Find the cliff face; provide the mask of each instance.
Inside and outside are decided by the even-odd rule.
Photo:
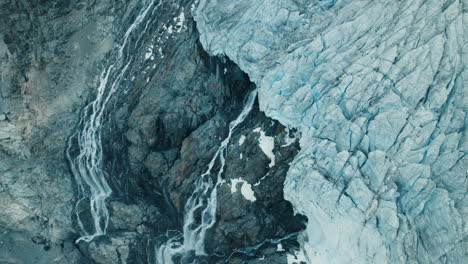
[[[78,114],[88,95],[88,91],[94,84],[99,64],[113,45],[116,35],[112,23],[122,23],[118,17],[123,10],[122,5],[113,5],[110,0],[92,4],[88,1],[47,1],[1,1],[0,6],[0,67],[1,71],[0,86],[0,189],[0,224],[1,230],[0,263],[53,263],[64,263],[67,259],[71,262],[79,262],[83,258],[74,246],[73,241],[76,232],[73,227],[71,215],[73,210],[75,189],[64,156],[64,148],[71,132],[77,121]]]
[[[420,1],[382,3],[378,1],[271,1],[107,0],[17,1],[4,0],[0,4],[0,263],[265,263],[463,263],[467,244],[466,213],[467,170],[466,115],[466,7],[458,1]]]
[[[155,251],[168,240],[183,230],[186,203],[194,191],[196,181],[206,169],[229,130],[228,123],[237,118],[243,108],[246,95],[256,87],[229,58],[209,56],[198,42],[198,34],[191,14],[194,7],[191,1],[31,1],[6,1],[0,5],[1,19],[0,66],[1,70],[0,173],[1,194],[0,199],[0,263],[157,263]],[[174,257],[174,262],[187,261],[244,263],[263,258],[279,264],[287,261],[288,251],[277,251],[278,243],[291,252],[297,249],[296,235],[304,226],[305,219],[293,215],[292,206],[283,199],[283,184],[290,162],[299,150],[298,134],[264,115],[255,103],[245,120],[234,131],[224,153],[226,162],[222,175],[223,181],[217,190],[216,223],[207,231],[205,248],[209,255],[197,256],[189,250]],[[216,158],[212,170],[214,176],[221,168],[221,158]]]

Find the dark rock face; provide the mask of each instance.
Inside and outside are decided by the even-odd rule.
[[[258,244],[267,239],[282,237],[300,230],[302,226],[299,218],[293,217],[291,205],[283,199],[283,184],[289,164],[298,150],[297,142],[287,146],[287,142],[291,140],[284,127],[266,117],[256,108],[244,126],[238,130],[237,137],[234,137],[228,151],[225,178],[226,183],[222,185],[218,192],[219,207],[217,216],[219,220],[211,231],[211,238],[208,244],[208,248],[218,252],[234,248],[243,248]],[[275,165],[270,168],[271,161],[262,150],[261,145],[266,143],[259,141],[269,137],[274,144],[273,152],[275,159]],[[249,189],[253,190],[253,197],[248,196]],[[262,137],[263,130],[266,135]]]
[[[74,243],[81,233],[74,214],[89,210],[87,202],[76,204],[78,199],[77,188],[64,155],[68,143],[68,139],[77,127],[81,109],[94,98],[100,72],[112,62],[126,31],[147,3],[136,1],[3,1],[0,5],[0,67],[1,71],[0,128],[0,263],[154,263],[154,247],[165,240],[169,230],[181,230],[185,203],[193,191],[195,181],[205,170],[221,142],[227,136],[228,124],[240,113],[246,93],[255,88],[247,76],[231,61],[222,57],[210,57],[201,47],[191,12],[192,1],[166,1],[157,6],[128,39],[129,43],[116,67],[129,65],[106,109],[106,122],[101,128],[106,179],[114,192],[106,202],[110,215],[110,224],[106,235],[98,237],[89,243]],[[203,263],[286,263],[286,253],[297,248],[295,233],[303,229],[304,219],[294,215],[291,205],[283,199],[283,182],[290,163],[299,150],[298,135],[267,117],[255,107],[245,121],[236,130],[228,145],[223,182],[218,190],[217,221],[207,234],[206,247],[209,256],[187,258]],[[276,251],[280,241],[287,251]]]

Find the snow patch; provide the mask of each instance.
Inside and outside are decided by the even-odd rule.
[[[153,48],[155,46],[151,45],[150,46],[145,54],[145,60],[149,59],[151,56],[152,58]]]
[[[245,135],[241,135],[240,139],[239,140],[239,146],[240,146],[245,142],[246,136]]]
[[[170,34],[174,33],[173,32],[173,28],[171,24],[167,29],[167,32]]]
[[[252,187],[249,183],[245,182],[244,182],[241,188],[241,194],[248,200],[252,202],[256,201],[256,197],[255,197],[253,189],[252,191]]]
[[[278,245],[277,243],[277,252],[284,252],[285,250],[280,242]]]
[[[288,128],[286,128],[285,142],[286,143],[281,146],[281,147],[285,147],[289,146],[295,142],[296,140],[296,138],[295,137],[291,137],[290,133],[290,129]]]
[[[252,202],[256,201],[256,198],[252,189],[252,188],[251,184],[250,184],[241,178],[239,177],[240,178],[231,179],[231,193],[235,193],[237,190],[237,186],[240,182],[242,184],[241,187],[241,193],[245,199],[246,199]]]
[[[179,33],[181,32],[184,27],[184,25],[183,25],[185,21],[185,16],[183,8],[182,7],[182,11],[179,16],[174,18],[174,21],[177,22],[176,25],[176,32]]]
[[[302,250],[298,250],[300,251],[296,251],[294,255],[292,254],[287,254],[287,263],[290,264],[294,264],[307,263],[304,253],[303,254]]]
[[[261,128],[257,128],[252,131],[260,134],[259,141],[259,145],[260,147],[267,157],[269,157],[270,161],[269,168],[273,167],[275,164],[275,154],[273,153],[274,145],[274,138],[272,137],[266,136],[264,131],[261,130]]]

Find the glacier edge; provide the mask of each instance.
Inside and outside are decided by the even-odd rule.
[[[377,1],[326,1],[282,0],[271,2],[257,0],[209,1],[201,0],[195,13],[201,44],[212,54],[225,55],[238,64],[258,86],[260,109],[286,126],[298,128],[302,135],[300,143],[302,149],[293,162],[285,182],[285,198],[291,201],[297,211],[309,219],[302,245],[309,263],[462,263],[466,255],[468,229],[465,221],[468,210],[466,203],[468,163],[466,155],[468,150],[466,126],[468,103],[466,95],[467,73],[466,5],[458,1],[413,1],[404,3]]]

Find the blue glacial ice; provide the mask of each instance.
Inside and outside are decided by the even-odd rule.
[[[240,66],[258,86],[260,108],[269,116],[301,132],[301,150],[291,165],[284,187],[285,198],[293,204],[296,211],[307,216],[309,222],[301,240],[302,249],[309,263],[465,263],[468,245],[466,219],[468,214],[467,199],[468,149],[466,128],[468,105],[467,90],[468,12],[466,2],[451,0],[414,0],[410,1],[340,0],[280,0],[272,1],[250,0],[201,0],[195,12],[201,43],[213,55],[226,55]]]

